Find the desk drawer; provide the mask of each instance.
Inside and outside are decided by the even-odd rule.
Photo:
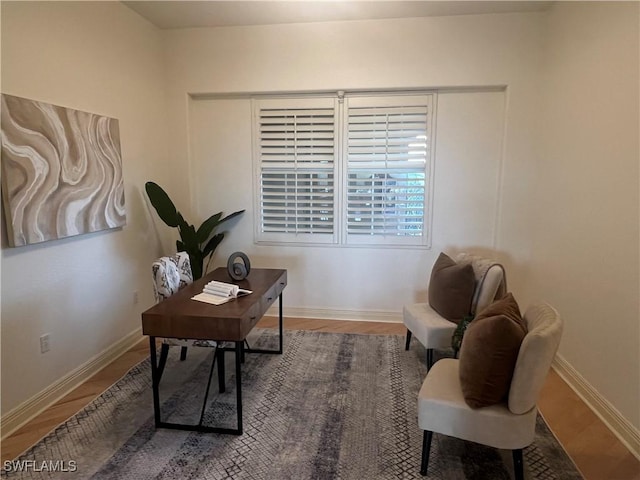
[[[264,315],[272,304],[276,301],[284,289],[287,283],[286,275],[284,275],[268,290],[262,296],[260,302],[260,309]]]

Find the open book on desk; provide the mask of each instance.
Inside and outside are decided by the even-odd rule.
[[[246,295],[251,294],[252,291],[239,288],[237,285],[223,282],[211,281],[205,285],[203,292],[191,298],[202,302],[218,305],[225,303],[235,298]]]

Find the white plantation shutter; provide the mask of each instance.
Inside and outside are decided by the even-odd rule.
[[[255,231],[257,243],[323,243],[344,244],[428,246],[430,241],[429,218],[432,162],[433,94],[402,94],[370,95],[348,94],[340,99],[326,96],[274,97],[253,99],[256,218]]]
[[[347,169],[346,180],[346,243],[428,245],[429,233],[426,227],[428,191],[431,159],[431,130],[432,100],[431,95],[414,96],[358,97],[347,98],[345,144]]]
[[[330,98],[272,99],[256,101],[254,107],[255,123],[257,132],[256,147],[259,166],[259,201],[260,223],[257,229],[257,239],[265,241],[284,241],[325,243],[334,241],[336,119],[335,100]]]

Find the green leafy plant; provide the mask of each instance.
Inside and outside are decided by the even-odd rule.
[[[153,182],[146,182],[145,187],[148,198],[163,222],[170,227],[178,229],[180,237],[176,242],[177,251],[184,251],[189,255],[193,277],[197,279],[201,278],[204,272],[203,268],[205,260],[208,256],[207,269],[213,253],[224,237],[224,232],[215,233],[216,228],[223,223],[242,214],[244,210],[237,211],[223,218],[221,212],[216,213],[203,222],[197,230],[194,225],[187,222],[176,208],[166,192],[160,186]]]
[[[452,336],[452,347],[454,351],[454,357],[457,358],[459,351],[461,347],[464,334],[468,326],[474,319],[474,315],[466,315],[462,320],[457,326]]]

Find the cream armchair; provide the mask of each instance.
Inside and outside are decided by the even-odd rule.
[[[427,350],[427,369],[431,368],[433,361],[433,349],[445,349],[451,347],[452,335],[458,325],[444,318],[427,303],[418,303],[403,307],[403,321],[407,329],[405,349],[409,350],[411,340],[413,334]],[[503,267],[491,259],[465,253],[459,253],[454,260],[458,263],[471,263],[476,279],[470,315],[478,312],[506,293],[506,277]]]
[[[419,393],[418,402],[418,422],[420,429],[424,430],[421,468],[420,473],[426,476],[433,433],[443,434],[501,449],[512,449],[516,480],[524,480],[523,449],[534,441],[537,410],[536,402],[560,342],[563,324],[557,312],[546,303],[529,307],[524,316],[528,331],[520,346],[507,400],[495,405],[473,409],[465,402],[459,376],[459,359],[444,359],[436,363],[428,373]]]

